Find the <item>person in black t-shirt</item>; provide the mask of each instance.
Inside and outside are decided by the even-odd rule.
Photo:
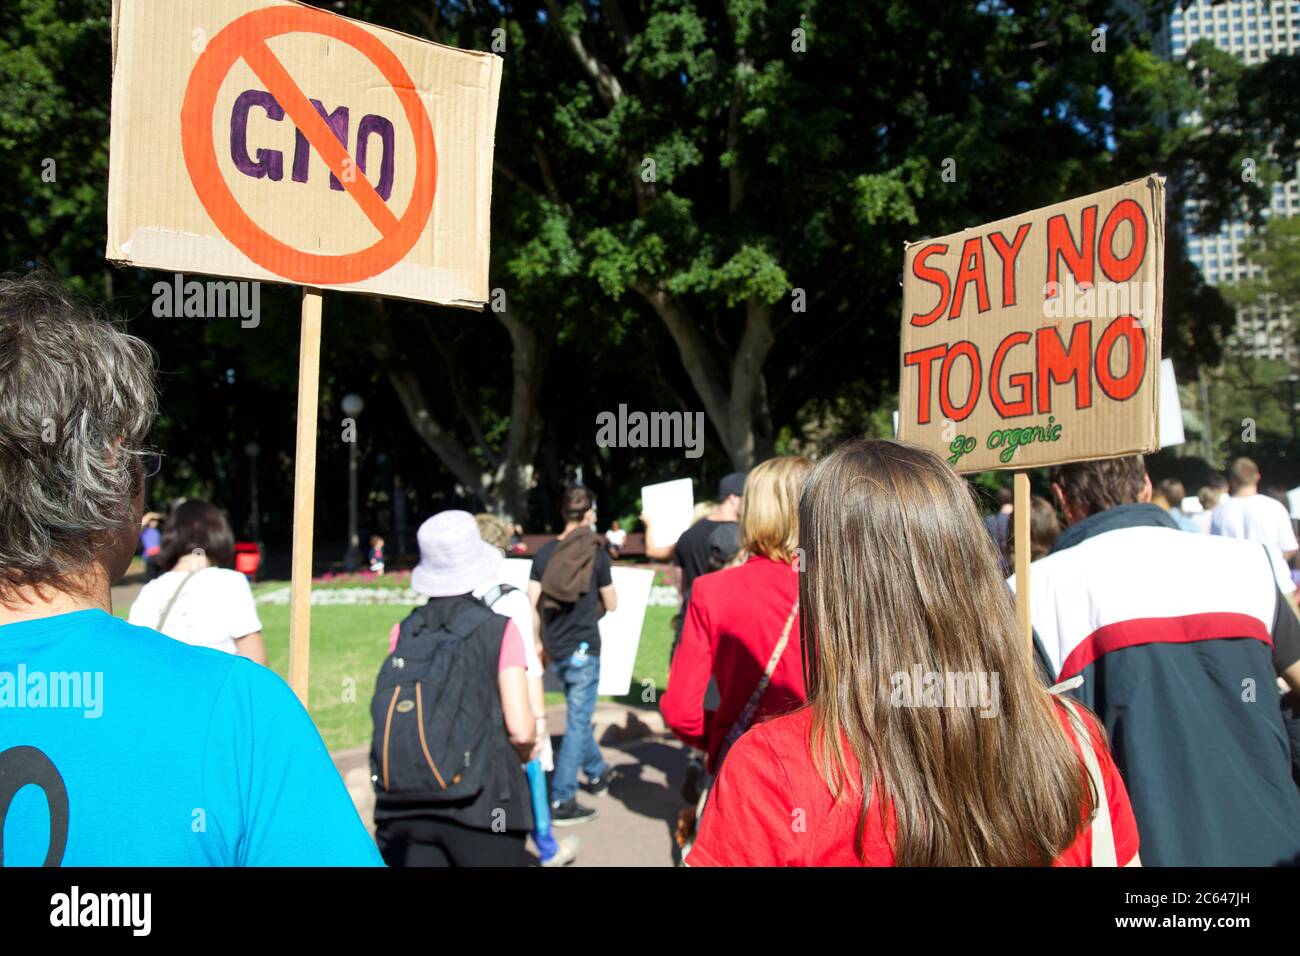
[[[734,472],[722,477],[718,487],[718,503],[710,513],[685,531],[674,545],[652,546],[652,529],[644,514],[641,519],[646,528],[646,553],[649,558],[662,560],[671,556],[676,567],[681,600],[679,613],[674,620],[674,639],[670,653],[670,663],[680,639],[692,585],[698,576],[710,572],[711,538],[718,528],[727,525],[737,528],[747,472]]]
[[[595,510],[591,491],[579,485],[566,490],[560,508],[566,524],[558,538],[543,545],[533,559],[528,590],[536,626],[549,662],[566,689],[566,731],[555,762],[555,772],[551,790],[553,825],[559,827],[594,819],[597,811],[577,804],[578,770],[585,772],[588,792],[599,797],[608,791],[611,773],[593,736],[592,721],[597,698],[601,643],[597,622],[606,611],[614,611],[617,605],[610,558],[594,534]]]

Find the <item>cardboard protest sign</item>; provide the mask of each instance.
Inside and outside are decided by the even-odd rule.
[[[205,273],[481,308],[488,299],[489,215],[495,124],[502,60],[493,54],[455,50],[286,0],[118,0],[114,3],[112,112],[107,257],[115,262],[171,271]]]
[[[597,693],[601,695],[620,696],[629,693],[640,638],[646,615],[655,573],[652,569],[614,565],[611,574],[618,600],[617,610],[605,614],[597,623],[601,638],[600,671]],[[508,558],[502,562],[498,580],[526,591],[532,564],[532,559]],[[564,691],[559,682],[548,670],[547,690]]]
[[[950,235],[908,244],[904,255],[899,437],[936,449],[959,471],[1018,469],[1152,451],[1159,446],[1157,419],[1165,241],[1164,186],[1162,177],[1152,177]]]
[[[653,544],[660,547],[675,544],[681,534],[691,526],[694,508],[693,487],[691,479],[685,478],[645,486],[641,488],[642,511],[652,524]]]

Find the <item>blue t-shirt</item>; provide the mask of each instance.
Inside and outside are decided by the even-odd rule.
[[[203,865],[270,866],[383,865],[311,719],[286,684],[274,672],[242,657],[179,643],[152,630],[127,624],[98,609],[0,626],[0,863],[7,866],[43,864],[49,852],[64,866]]]
[[[1185,514],[1179,507],[1173,507],[1168,510],[1180,530],[1196,533],[1200,533],[1201,529],[1194,519],[1189,515]]]

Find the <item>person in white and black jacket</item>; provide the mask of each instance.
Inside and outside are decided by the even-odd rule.
[[[1030,566],[1031,608],[1038,652],[1055,682],[1083,676],[1076,695],[1102,718],[1136,813],[1146,865],[1270,865],[1300,863],[1300,794],[1293,780],[1291,746],[1279,704],[1278,677],[1294,691],[1300,687],[1300,621],[1284,589],[1290,578],[1275,551],[1251,541],[1182,533],[1165,510],[1150,503],[1151,488],[1141,456],[1061,465],[1051,471],[1052,488],[1068,525],[1050,554]]]

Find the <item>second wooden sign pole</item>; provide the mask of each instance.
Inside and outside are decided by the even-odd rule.
[[[1028,472],[1018,471],[1014,473],[1014,546],[1017,620],[1031,657],[1034,652],[1029,583],[1031,556],[1031,493]]]

